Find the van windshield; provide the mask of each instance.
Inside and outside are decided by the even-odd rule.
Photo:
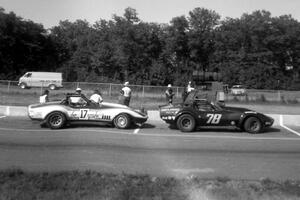
[[[31,77],[32,73],[27,73],[23,76],[26,77]]]

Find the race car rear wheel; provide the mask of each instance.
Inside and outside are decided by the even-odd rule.
[[[244,124],[244,130],[249,133],[255,134],[261,132],[262,128],[262,124],[260,120],[258,118],[254,117],[251,117],[247,118]]]
[[[129,128],[130,124],[131,124],[131,120],[129,115],[127,114],[119,114],[119,115],[115,117],[114,122],[113,120],[115,127],[116,127],[120,129],[124,129]]]
[[[58,129],[63,128],[66,122],[66,118],[64,114],[60,112],[54,112],[49,114],[46,121],[47,121],[47,124],[49,128],[54,129]]]
[[[177,127],[183,132],[191,132],[195,129],[195,125],[196,125],[194,117],[188,114],[184,114],[180,116],[177,121]]]

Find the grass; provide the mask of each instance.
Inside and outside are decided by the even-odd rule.
[[[196,178],[177,179],[170,177],[157,177],[146,175],[114,174],[96,172],[92,171],[75,171],[53,172],[28,172],[17,169],[6,170],[0,171],[0,199],[4,200],[13,199],[45,199],[49,200],[54,199],[59,199],[104,200],[133,200],[137,199],[146,200],[150,199],[159,200],[200,200],[204,199],[211,200],[239,200],[237,199],[257,200],[280,199],[291,200],[300,198],[300,181],[294,181],[290,180],[282,181],[273,181],[269,179],[263,179],[254,181],[240,180],[231,180],[226,177],[218,177],[212,180]]]

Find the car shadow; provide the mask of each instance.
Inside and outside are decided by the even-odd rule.
[[[157,127],[153,125],[148,123],[145,123],[141,125],[137,125],[135,124],[130,127],[130,129],[137,129],[135,128],[148,129],[154,128]]]
[[[281,129],[277,128],[269,127],[271,128],[266,128],[264,132],[264,133],[273,132],[281,132]]]
[[[111,124],[107,123],[101,123],[97,122],[93,123],[77,122],[72,122],[74,123],[69,123],[62,129],[75,128],[90,128],[94,127],[105,128],[115,128],[115,126]],[[132,125],[128,128],[125,129],[127,130],[131,130],[139,128],[144,129],[148,129],[155,128],[155,126],[151,124],[146,123],[141,125],[134,124]],[[47,126],[44,126],[44,128],[47,128]]]
[[[195,131],[204,132],[204,131],[207,132],[215,132],[219,133],[223,132],[224,134],[224,132],[237,133],[242,134],[240,133],[252,134],[250,133],[249,133],[238,128],[214,128],[216,127],[212,128],[204,128],[200,127],[195,130]],[[254,134],[256,135],[260,135],[274,133],[274,132],[276,133],[281,132],[281,130],[277,128],[270,127],[265,129],[261,132],[259,133]]]

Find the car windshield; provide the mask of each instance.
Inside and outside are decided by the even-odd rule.
[[[190,104],[191,103],[195,101],[193,100],[203,100],[212,101],[214,100],[214,96],[210,91],[196,90],[192,90],[194,91],[190,92],[186,99],[184,103],[186,104]]]
[[[222,107],[217,104],[218,103],[211,102],[211,103],[215,109],[215,110],[219,111],[223,110]]]

